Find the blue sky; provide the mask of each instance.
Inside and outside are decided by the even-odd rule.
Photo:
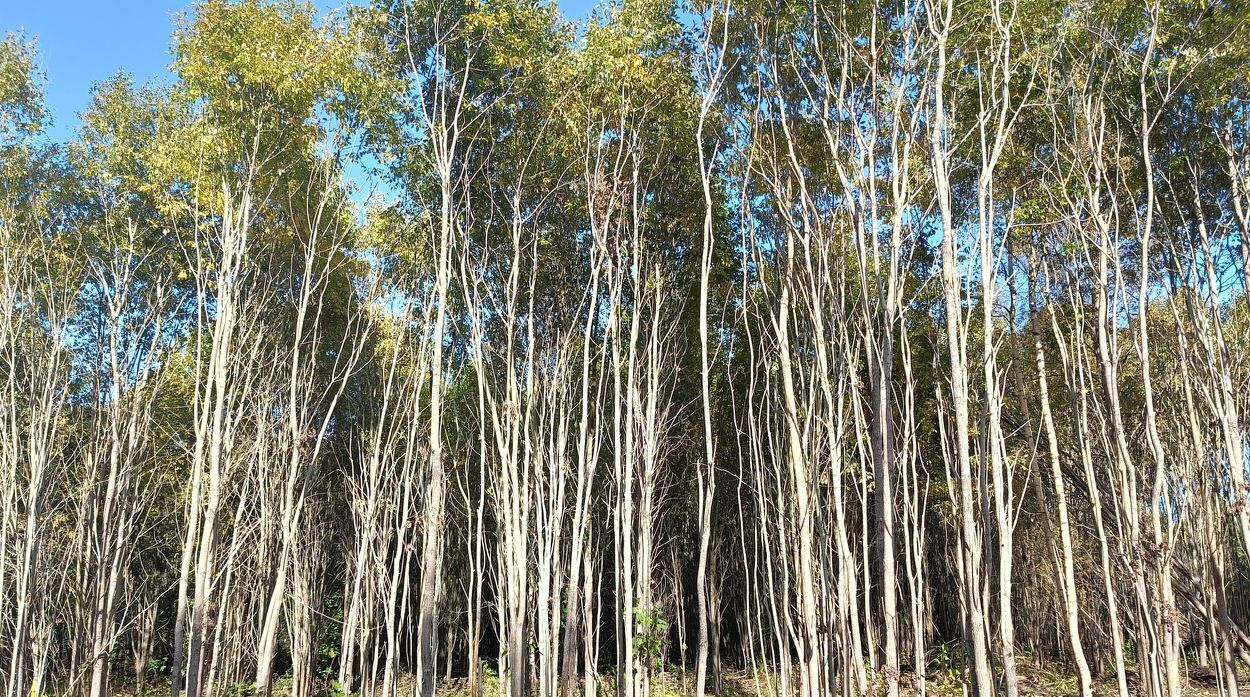
[[[0,0],[0,35],[19,29],[37,40],[41,62],[46,74],[45,97],[51,119],[49,134],[54,140],[67,140],[78,126],[78,114],[89,105],[91,86],[124,70],[140,81],[167,76],[170,59],[168,47],[176,15],[192,3],[188,0]],[[566,15],[580,20],[589,13],[594,0],[556,0]],[[318,6],[335,7],[342,3],[319,0]]]

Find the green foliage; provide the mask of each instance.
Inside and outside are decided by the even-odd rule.
[[[210,138],[221,138],[217,145],[227,152],[253,145],[245,140],[231,143],[230,137],[253,136],[269,142],[259,147],[279,152],[283,145],[312,137],[317,127],[315,109],[341,93],[357,61],[345,28],[339,23],[318,24],[312,4],[290,0],[245,0],[241,2],[211,0],[196,5],[192,15],[183,19],[174,37],[174,69],[180,79],[177,90],[181,99],[204,109]]]
[[[663,667],[664,651],[667,645],[669,624],[659,607],[646,608],[635,606],[632,610],[636,630],[635,639],[635,650],[645,663],[657,670]]]
[[[7,147],[22,139],[38,133],[42,128],[45,116],[42,92],[43,77],[37,67],[34,43],[20,34],[10,32],[0,42],[0,147]]]
[[[966,664],[966,654],[962,645],[954,643],[942,643],[933,647],[930,652],[929,663],[930,672],[936,671],[936,677],[941,681],[953,684],[962,684],[962,678]]]
[[[337,669],[343,624],[343,591],[335,591],[327,596],[323,603],[322,613],[323,618],[316,650],[317,674],[324,679],[329,679]],[[334,680],[332,689],[342,689],[338,682]]]
[[[225,697],[256,697],[259,693],[257,686],[253,683],[232,683],[227,685],[224,691]]]
[[[168,659],[164,657],[154,657],[149,659],[147,668],[148,672],[154,675],[168,675],[170,668]]]

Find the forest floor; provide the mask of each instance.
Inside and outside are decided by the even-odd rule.
[[[1028,666],[1020,666],[1020,694],[1025,697],[1077,697],[1079,693],[1077,679],[1073,676]],[[778,694],[776,674],[758,679],[748,671],[726,671],[719,693],[709,689],[709,694],[718,697],[770,697]],[[687,697],[695,693],[693,673],[673,671],[655,674],[651,681],[651,697]],[[1193,665],[1183,679],[1182,694],[1186,697],[1217,697],[1219,693],[1216,677],[1208,668]],[[938,672],[928,677],[925,692],[929,697],[963,697],[968,694],[967,685],[955,671]],[[168,694],[168,683],[153,682],[142,690],[135,690],[132,684],[113,691],[114,697],[148,697]],[[453,678],[440,681],[435,697],[469,697],[468,681],[464,678]],[[493,697],[504,693],[497,677],[489,675],[484,678],[480,693],[484,697]],[[291,683],[289,676],[275,679],[273,697],[290,697]],[[1095,694],[1099,697],[1112,697],[1118,693],[1114,681],[1102,680],[1095,686]],[[598,697],[614,697],[614,681],[609,675],[599,679]],[[416,694],[414,676],[401,676],[398,688],[399,695]],[[917,693],[912,687],[911,675],[905,673],[901,679],[903,696],[914,697]],[[226,689],[227,697],[255,697],[255,690]],[[1239,683],[1243,690],[1250,688],[1250,682],[1243,674]],[[1130,694],[1138,695],[1135,684],[1130,683]],[[342,695],[328,689],[322,695]]]
[[[1020,695],[1030,697],[1079,697],[1077,677],[1042,669],[1021,666]],[[712,693],[720,697],[761,697],[777,694],[775,676],[770,680],[757,680],[749,671],[730,671],[725,674],[720,692]],[[668,672],[652,676],[651,697],[686,697],[694,694],[693,673]],[[1182,694],[1186,697],[1217,697],[1219,693],[1215,675],[1208,669],[1194,665],[1183,679]],[[968,694],[967,684],[954,672],[929,676],[924,693],[932,697],[962,697]],[[453,679],[440,685],[437,697],[469,697],[467,679]],[[1116,696],[1117,690],[1114,680],[1097,682],[1094,693],[1100,697]],[[605,678],[600,681],[599,697],[612,697],[615,693],[611,679]],[[911,697],[918,693],[911,687],[911,675],[904,674],[901,680],[904,687],[901,694]],[[485,696],[498,694],[496,680],[489,677],[481,692]],[[1243,676],[1239,683],[1243,689],[1250,687],[1250,682]],[[1136,696],[1136,685],[1130,682],[1129,691]]]

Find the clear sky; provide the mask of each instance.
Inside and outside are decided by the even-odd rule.
[[[77,115],[89,104],[91,86],[123,70],[133,75],[138,82],[168,76],[167,68],[171,60],[168,49],[176,15],[191,5],[190,0],[0,0],[0,35],[19,29],[37,40],[40,57],[46,75],[45,98],[51,119],[49,134],[54,140],[67,140],[79,124]],[[566,15],[578,19],[586,17],[594,0],[556,0]],[[318,7],[338,7],[346,0],[330,2],[318,0]]]

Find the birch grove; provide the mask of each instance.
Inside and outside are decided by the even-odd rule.
[[[0,680],[5,696],[488,695],[741,695],[1242,695],[1250,688],[1250,463],[1245,423],[1250,404],[1250,10],[1231,2],[992,0],[609,0],[575,23],[550,0],[387,0],[338,8],[271,0],[201,0],[179,17],[169,82],[140,85],[123,73],[101,84],[68,143],[49,137],[36,42],[16,31],[0,42]]]

